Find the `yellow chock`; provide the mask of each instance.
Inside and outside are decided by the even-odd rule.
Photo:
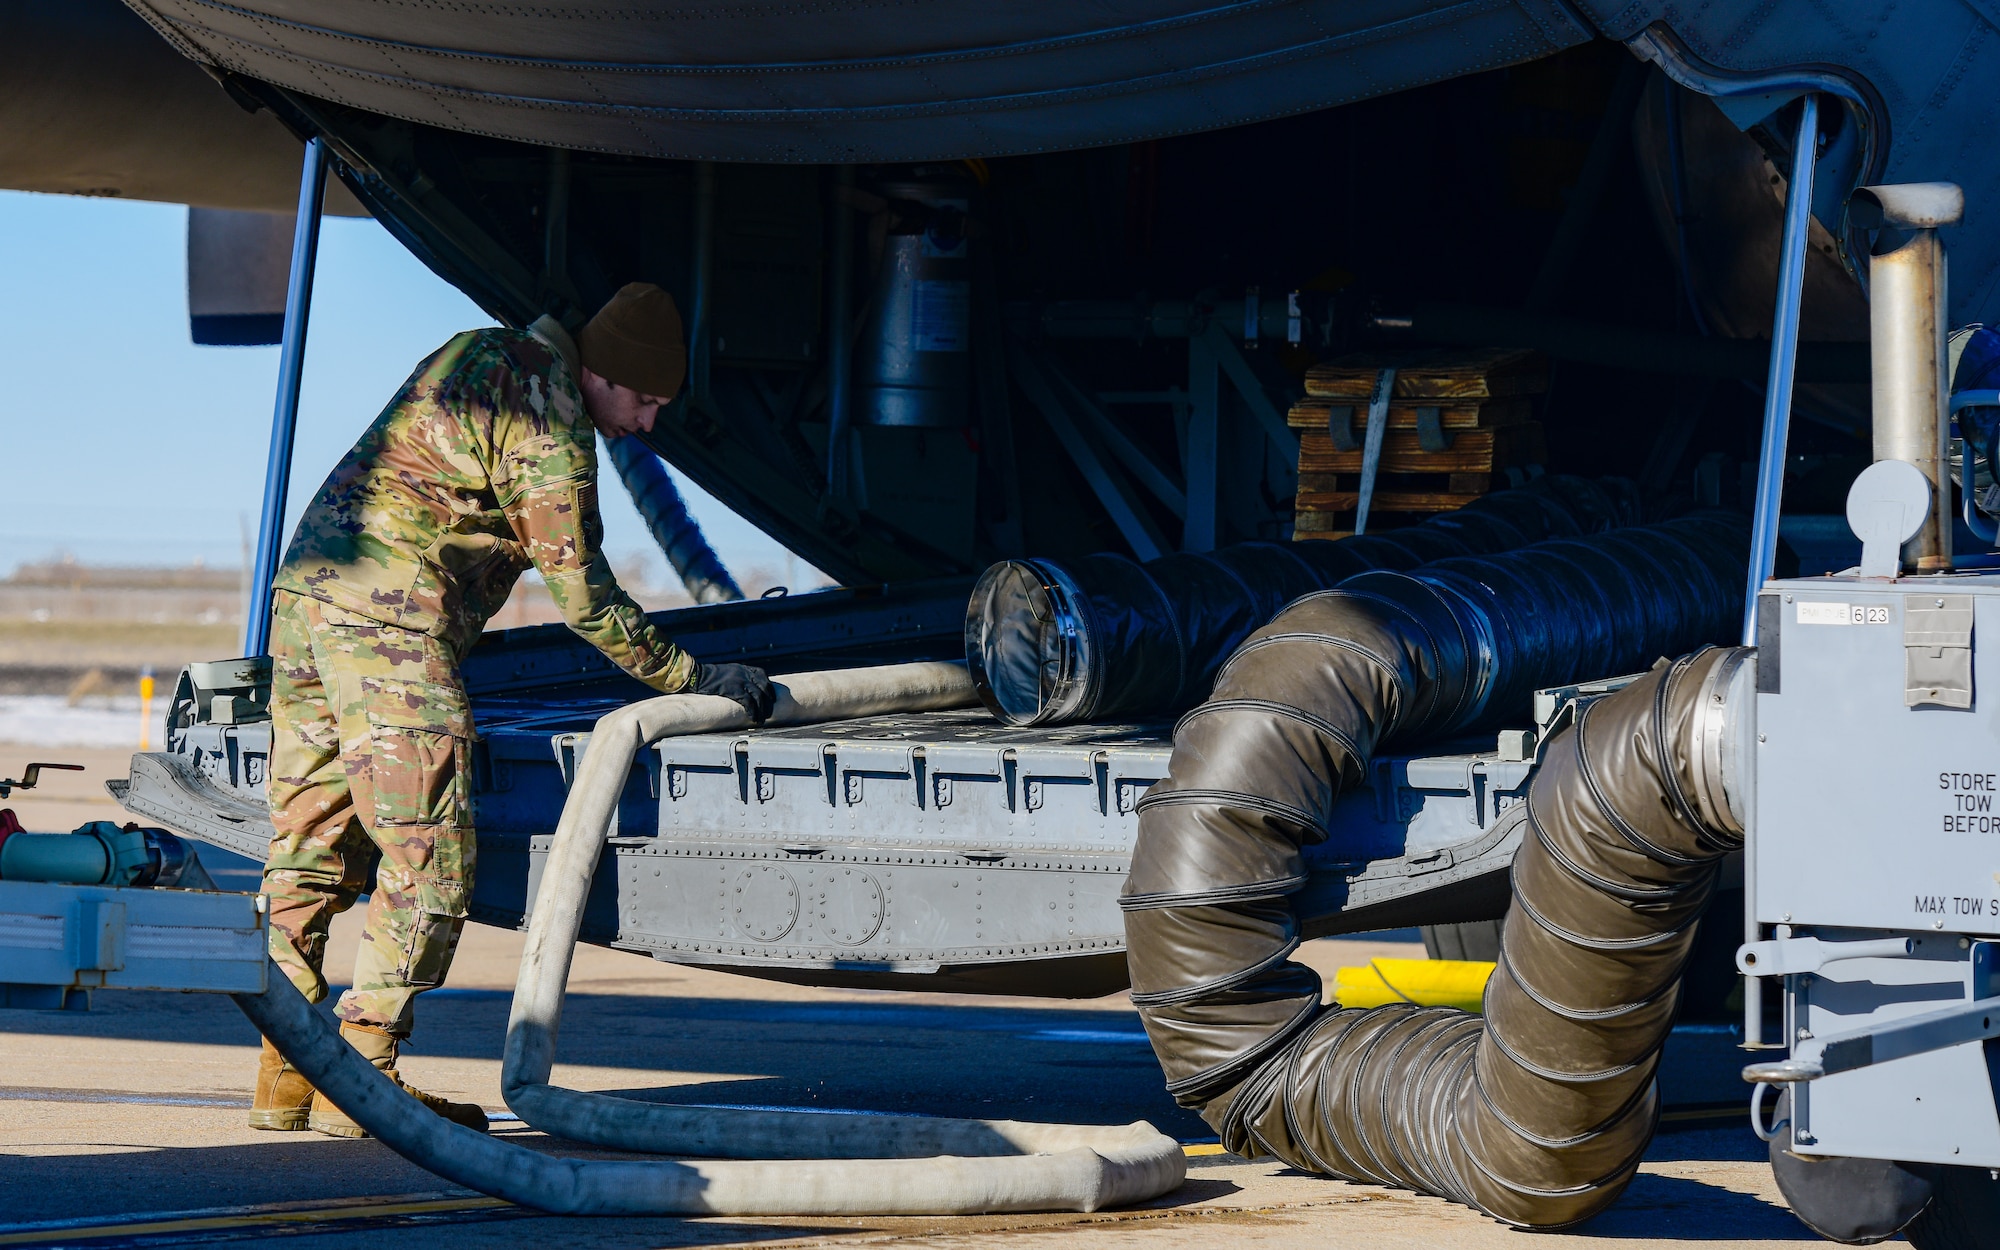
[[[1485,961],[1426,960],[1385,958],[1373,960],[1366,966],[1337,968],[1333,998],[1340,1007],[1365,1008],[1405,1002],[1421,1005],[1454,1007],[1477,1013],[1481,1011],[1485,987],[1496,965]]]

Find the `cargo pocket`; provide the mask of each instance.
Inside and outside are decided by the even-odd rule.
[[[461,883],[425,880],[417,884],[419,909],[412,917],[398,975],[403,983],[414,988],[431,988],[443,984],[465,921],[465,886]]]
[[[384,835],[393,826],[424,826],[466,831],[471,827],[470,719],[463,691],[450,684],[365,677],[362,686],[370,744],[369,781],[373,793],[374,823]],[[445,864],[441,846],[436,855],[413,846],[407,864],[414,872],[428,872],[450,881],[463,875],[455,866]]]
[[[441,732],[371,724],[369,772],[374,804],[374,823],[381,832],[395,826],[439,826],[462,828],[470,826],[469,744],[463,739]],[[423,870],[430,861],[428,856],[410,861],[413,869]]]

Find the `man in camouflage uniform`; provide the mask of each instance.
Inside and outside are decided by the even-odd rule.
[[[267,791],[276,833],[264,874],[273,958],[311,1002],[329,993],[321,968],[330,918],[372,893],[352,984],[336,1008],[344,1038],[393,1077],[397,1043],[411,1034],[414,996],[443,983],[466,915],[475,857],[469,750],[474,728],[457,664],[530,565],[540,572],[568,624],[630,675],[663,694],[694,690],[738,699],[762,720],[774,697],[763,672],[740,665],[701,665],[658,632],[616,582],[601,552],[595,440],[650,430],[659,407],[676,395],[686,369],[680,322],[671,298],[656,287],[636,283],[621,290],[574,340],[547,316],[525,331],[490,329],[461,333],[423,363],[331,475],[300,522],[274,586],[271,780]],[[251,1114],[252,1127],[365,1135],[266,1044]],[[482,1109],[410,1090],[441,1116],[484,1130]]]

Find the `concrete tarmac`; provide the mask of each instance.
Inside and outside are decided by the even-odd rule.
[[[1159,1248],[1224,1244],[1260,1247],[1520,1247],[1520,1234],[1443,1200],[1318,1178],[1221,1154],[1206,1124],[1172,1104],[1132,1008],[1122,995],[1084,1002],[799,988],[584,947],[572,978],[555,1078],[561,1085],[655,1099],[720,1104],[1115,1123],[1144,1118],[1189,1144],[1190,1178],[1179,1191],[1143,1209],[1085,1215],[859,1219],[733,1218],[588,1219],[547,1217],[449,1186],[373,1142],[249,1130],[244,1122],[258,1049],[256,1034],[225,997],[100,991],[88,1013],[0,1011],[0,1246],[166,1247],[283,1239],[295,1246],[427,1250],[544,1244],[596,1248],[877,1244],[1029,1250],[1052,1246]],[[1641,1247],[1822,1246],[1781,1204],[1760,1145],[1739,1119],[1727,1127],[1661,1134],[1636,1182],[1613,1210],[1577,1230],[1536,1240],[1550,1250],[1608,1243]],[[502,1112],[498,1061],[521,935],[469,926],[448,989],[425,996],[402,1070],[415,1085]],[[56,817],[107,818],[79,779],[32,805],[15,802],[29,828],[66,828]],[[1331,981],[1333,967],[1422,951],[1404,943],[1311,942],[1302,953]],[[337,981],[352,962],[360,910],[339,921],[327,966]],[[591,1154],[509,1121],[495,1121],[494,1132],[540,1151]],[[254,865],[204,851],[228,888],[254,881]]]

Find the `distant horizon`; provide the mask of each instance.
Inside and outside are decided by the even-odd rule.
[[[71,554],[81,564],[143,568],[241,568],[245,545],[255,544],[279,355],[275,347],[196,347],[189,338],[185,289],[186,208],[180,205],[0,191],[0,268],[9,273],[12,298],[0,307],[0,329],[15,358],[35,365],[16,372],[0,407],[10,443],[9,507],[0,516],[0,577]],[[425,268],[372,219],[328,217],[323,227],[284,536],[330,471],[420,361],[456,333],[494,322],[461,293]],[[817,571],[669,467],[695,518],[730,571],[798,567],[801,580],[818,584]],[[607,554],[620,566],[666,569],[663,557],[623,489],[601,490]]]
[[[23,574],[39,570],[75,569],[88,574],[138,574],[143,584],[165,584],[158,580],[176,574],[207,574],[212,582],[226,577],[232,587],[248,576],[248,558],[227,564],[206,562],[199,556],[180,563],[98,562],[72,558],[74,553],[59,553],[53,558],[20,560],[0,574],[0,587],[38,586],[43,583],[21,581]],[[812,579],[797,575],[816,572],[809,563],[779,547],[771,560],[742,562],[729,570],[748,593],[756,594],[757,574],[779,574],[805,582]],[[654,552],[620,552],[609,557],[616,563],[630,566],[640,562],[634,555],[650,560]],[[531,568],[522,573],[521,583],[540,586],[542,579],[538,571]],[[663,582],[649,578],[637,585],[655,591],[670,589]],[[800,592],[820,587],[803,585],[789,587]],[[93,581],[94,585],[117,586],[117,581]],[[770,584],[791,586],[789,580]],[[664,555],[657,562],[664,567]]]

